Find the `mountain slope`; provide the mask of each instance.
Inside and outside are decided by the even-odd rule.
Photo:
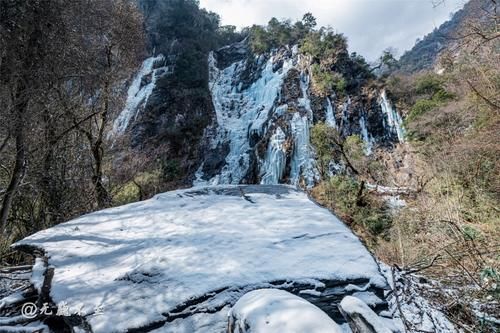
[[[429,34],[418,40],[412,49],[404,53],[399,60],[400,69],[406,73],[411,73],[434,68],[437,64],[439,57],[444,51],[457,50],[463,36],[469,35],[466,29],[468,24],[484,16],[486,12],[493,12],[495,7],[499,5],[495,1],[487,0],[472,0],[465,3],[464,7],[453,14],[452,18],[444,23]]]

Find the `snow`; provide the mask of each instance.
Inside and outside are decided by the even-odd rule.
[[[392,268],[380,262],[381,273],[386,277],[392,290],[391,296],[388,299],[390,311],[390,315],[394,317],[393,323],[398,324],[401,331],[406,331],[409,333],[426,332],[443,333],[452,333],[463,332],[454,326],[438,308],[421,295],[421,291],[417,290],[422,285],[415,279],[406,284],[401,278],[403,272],[394,271],[395,282],[393,278]],[[403,324],[402,319],[404,319],[407,327]],[[406,278],[413,278],[409,274]],[[430,292],[433,292],[431,286]]]
[[[275,333],[279,332],[288,333],[343,333],[342,328],[334,322],[331,318],[318,308],[312,304],[301,298],[282,290],[272,289],[260,289],[246,294],[235,304],[230,313],[230,325],[234,324],[234,333]]]
[[[1,332],[6,333],[30,333],[37,332],[41,333],[50,332],[48,326],[36,323],[25,326],[20,326],[22,325],[14,326],[2,326],[1,328]]]
[[[360,314],[374,329],[378,333],[393,333],[386,325],[382,319],[364,302],[358,298],[353,296],[347,296],[342,299],[340,305],[341,309],[345,312],[350,315],[356,314]]]
[[[388,122],[386,125],[390,130],[394,131],[397,135],[399,142],[404,142],[405,131],[403,127],[403,122],[402,118],[399,113],[395,110],[388,99],[385,91],[382,91],[380,99],[380,104],[383,112],[387,117]]]
[[[155,64],[164,60],[165,59],[163,55],[156,56],[145,59],[139,71],[136,75],[128,90],[127,99],[125,107],[119,115],[114,121],[112,133],[115,135],[123,134],[129,125],[131,120],[136,118],[141,110],[145,107],[150,96],[155,88],[156,82],[161,73],[166,71],[166,67],[154,68]],[[150,81],[143,85],[144,80]]]
[[[357,298],[364,302],[366,304],[370,306],[374,307],[379,304],[382,304],[384,301],[379,298],[375,293],[363,291],[364,292],[356,292],[352,294],[352,296]]]
[[[406,201],[403,199],[398,195],[394,196],[387,196],[386,198],[386,202],[389,208],[392,210],[396,211],[406,206]]]
[[[156,321],[165,321],[163,332],[183,332],[172,327],[199,327],[203,328],[195,332],[220,333],[221,317],[219,311],[204,314],[198,313],[182,321],[166,322],[166,315],[184,302],[223,288],[232,287],[215,293],[214,298],[206,301],[206,309],[223,308],[234,303],[240,295],[241,288],[252,290],[278,280],[329,280],[368,279],[384,288],[385,281],[378,271],[378,265],[356,236],[334,216],[308,199],[307,195],[288,186],[271,186],[262,185],[196,188],[163,193],[149,200],[96,212],[37,233],[15,244],[35,246],[44,250],[48,257],[48,264],[55,269],[50,296],[57,305],[65,302],[72,308],[80,308],[95,333],[123,332],[131,328],[138,328]],[[94,313],[97,307],[104,309],[102,314]]]
[[[4,307],[9,305],[14,304],[21,301],[25,299],[25,297],[22,292],[17,292],[19,293],[14,293],[5,297],[1,299],[0,300],[0,309],[4,308]]]
[[[42,258],[36,258],[33,266],[32,275],[30,279],[30,281],[34,287],[38,292],[40,295],[44,280],[44,274],[46,270],[45,264]]]
[[[302,290],[298,293],[301,294],[316,296],[321,296],[322,292],[312,289],[308,289],[306,290]]]
[[[374,184],[367,183],[366,185],[368,189],[373,190],[381,194],[391,194],[389,195],[404,194],[409,192],[412,190],[408,187],[403,187],[397,186],[395,187],[385,186]]]

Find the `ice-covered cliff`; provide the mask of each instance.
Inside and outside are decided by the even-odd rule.
[[[231,184],[250,183],[273,184],[284,183],[296,185],[312,186],[319,178],[315,160],[315,153],[310,141],[310,129],[316,123],[321,121],[338,130],[344,137],[355,134],[360,136],[366,143],[366,153],[371,154],[374,148],[391,146],[404,140],[404,131],[401,117],[389,101],[384,90],[370,92],[370,96],[359,91],[357,95],[334,95],[323,98],[315,95],[311,85],[310,59],[300,53],[298,47],[285,47],[263,55],[253,56],[247,51],[245,42],[240,42],[211,53],[209,57],[210,79],[210,88],[217,117],[215,126],[206,131],[207,148],[203,161],[196,175],[195,184]]]

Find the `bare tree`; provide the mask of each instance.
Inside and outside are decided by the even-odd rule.
[[[25,220],[30,223],[32,228],[63,219],[66,211],[78,214],[90,209],[109,205],[109,195],[104,182],[105,154],[107,147],[106,133],[112,114],[122,106],[125,79],[133,72],[143,48],[142,18],[132,2],[127,0],[76,0],[69,3],[62,0],[23,1],[19,0],[0,0],[0,120],[0,153],[2,157],[0,163],[0,221],[2,234],[7,237],[9,219],[18,222]]]

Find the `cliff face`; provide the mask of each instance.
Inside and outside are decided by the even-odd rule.
[[[218,31],[219,27],[217,15],[199,8],[195,1],[173,0],[162,1],[152,0],[138,0],[139,5],[144,14],[144,23],[149,45],[148,52],[151,56],[146,59],[129,85],[126,107],[115,119],[111,135],[115,141],[120,141],[115,146],[119,151],[118,156],[123,160],[127,154],[127,150],[132,149],[132,158],[139,152],[144,154],[148,160],[146,169],[156,168],[167,165],[176,166],[171,175],[163,175],[175,179],[175,183],[167,187],[186,186],[190,175],[194,174],[199,165],[200,148],[205,128],[215,120],[215,114],[208,85],[208,69],[207,60],[208,52],[222,43]]]

